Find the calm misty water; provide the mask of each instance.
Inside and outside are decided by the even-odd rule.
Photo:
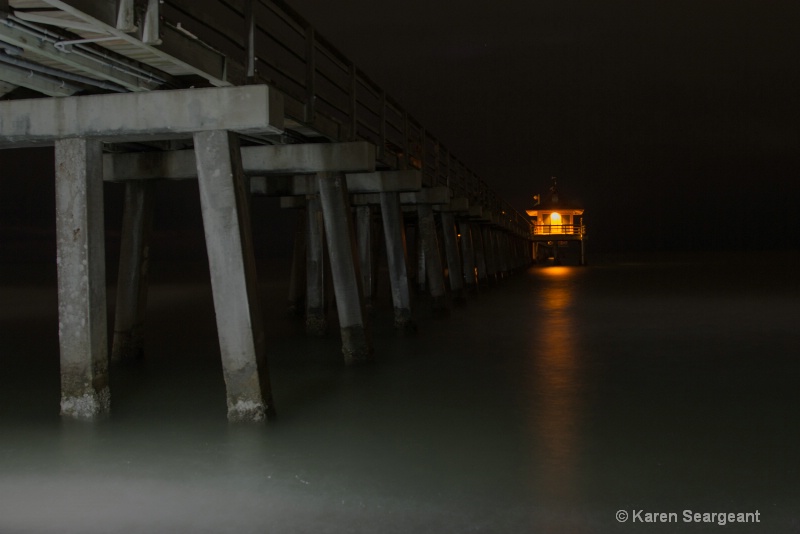
[[[798,532],[800,522],[800,256],[790,255],[676,257],[596,260],[590,267],[533,268],[473,297],[447,319],[433,319],[425,298],[417,297],[418,335],[404,338],[393,333],[388,299],[379,303],[373,318],[377,363],[363,368],[343,368],[336,333],[321,339],[304,337],[301,322],[285,313],[285,267],[264,268],[263,291],[270,342],[270,366],[279,418],[265,427],[227,425],[210,290],[204,276],[156,267],[149,305],[148,357],[142,365],[112,370],[112,417],[95,425],[60,421],[55,274],[5,267],[0,292],[0,533],[209,532],[253,533],[566,532]],[[758,525],[619,524],[616,511],[678,512],[688,509],[703,512],[761,512]]]

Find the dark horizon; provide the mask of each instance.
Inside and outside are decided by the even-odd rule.
[[[598,250],[672,250],[797,248],[800,236],[793,212],[800,195],[800,129],[799,71],[791,64],[788,51],[800,48],[800,37],[794,28],[800,9],[795,2],[652,2],[618,1],[599,4],[582,0],[559,2],[505,2],[489,8],[481,1],[460,2],[456,10],[449,4],[412,0],[398,10],[390,1],[352,0],[343,6],[311,0],[286,0],[338,48],[398,100],[440,140],[518,210],[530,209],[533,195],[545,191],[554,175],[563,191],[583,200],[590,239],[587,245]]]

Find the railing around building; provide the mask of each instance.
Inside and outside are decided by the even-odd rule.
[[[553,235],[573,235],[577,237],[582,237],[586,234],[586,229],[585,225],[579,224],[564,224],[558,225],[542,224],[532,225],[532,234],[536,236]]]

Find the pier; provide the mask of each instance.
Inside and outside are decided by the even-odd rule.
[[[353,365],[381,358],[372,347],[368,312],[377,275],[374,258],[378,246],[385,248],[396,329],[401,333],[418,329],[411,297],[413,282],[428,295],[436,315],[446,316],[451,305],[465,303],[475,291],[531,264],[534,232],[526,216],[516,211],[418,121],[286,4],[277,0],[235,0],[198,3],[191,0],[105,1],[11,0],[0,3],[0,88],[6,97],[0,104],[0,149],[53,145],[55,153],[56,219],[61,390],[61,415],[89,421],[110,412],[109,364],[141,357],[146,317],[148,263],[154,204],[158,180],[195,180],[198,185],[230,421],[260,422],[275,414],[251,231],[251,199],[253,195],[279,196],[282,208],[301,210],[288,300],[303,311],[308,335],[326,332],[326,287],[331,281],[340,329],[343,364]],[[121,183],[125,193],[114,330],[109,336],[106,287],[103,182]]]

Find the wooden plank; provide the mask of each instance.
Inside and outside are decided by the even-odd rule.
[[[138,47],[141,51],[141,57],[137,59],[149,65],[161,67],[165,64],[171,64],[171,69],[166,71],[172,74],[191,74],[206,78],[212,85],[221,86],[231,85],[224,78],[224,56],[196,40],[185,35],[179,38],[173,31],[172,41],[169,47],[171,54],[159,48],[145,44],[136,37],[119,30],[67,3],[63,0],[44,0],[50,5],[68,13],[84,22],[97,27],[97,32],[104,32],[116,37],[130,45]],[[221,76],[214,68],[218,62],[223,65]],[[206,72],[204,68],[211,68],[212,72]],[[115,50],[112,46],[107,46],[110,50]]]
[[[117,0],[65,0],[64,3],[109,26],[116,26],[117,22]],[[55,3],[48,0],[44,0],[44,3],[54,7],[58,7]],[[12,8],[17,3],[12,0]]]
[[[90,34],[91,38],[98,37],[104,37],[109,34],[98,31],[97,27],[92,24],[81,20],[61,11],[37,11],[33,12],[19,11],[15,11],[15,16],[21,20],[38,24],[53,26],[66,29],[75,32],[82,32]]]

